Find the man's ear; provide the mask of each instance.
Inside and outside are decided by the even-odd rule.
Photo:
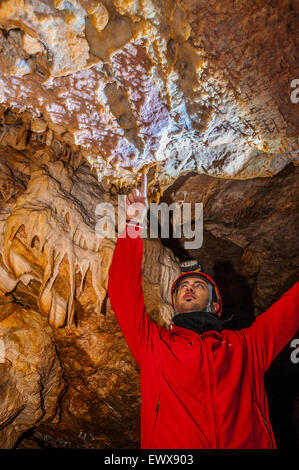
[[[213,307],[212,305],[213,311],[213,313],[217,313],[219,311],[219,307],[220,307],[218,302],[213,302]]]

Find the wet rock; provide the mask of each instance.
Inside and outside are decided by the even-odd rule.
[[[10,448],[14,446],[21,435],[43,421],[55,419],[58,408],[59,398],[65,385],[59,360],[56,354],[53,335],[46,318],[36,311],[24,308],[13,302],[0,306],[0,320],[1,358],[0,368],[1,380],[0,392],[1,396],[0,419],[0,448]]]

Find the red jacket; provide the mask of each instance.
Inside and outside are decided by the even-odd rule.
[[[145,311],[141,272],[143,253],[142,238],[137,238],[118,238],[109,275],[108,290],[111,303],[125,338],[140,368],[141,374],[141,448],[152,449],[211,449],[220,448],[249,449],[267,449],[276,448],[272,427],[270,421],[264,385],[264,374],[272,361],[299,329],[299,281],[264,313],[258,317],[250,327],[237,331],[224,330],[220,332],[212,331],[201,334],[173,325],[169,331],[155,323]]]

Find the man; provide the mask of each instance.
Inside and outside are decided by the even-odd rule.
[[[299,329],[299,283],[297,283],[263,314],[259,316],[249,328],[237,331],[225,330],[219,318],[222,306],[219,291],[213,279],[200,271],[200,267],[185,267],[184,271],[175,282],[172,289],[172,297],[175,314],[169,331],[155,323],[145,311],[141,274],[143,246],[140,236],[142,225],[132,223],[132,210],[136,203],[147,206],[146,189],[146,175],[144,175],[141,193],[135,190],[128,196],[127,203],[128,220],[126,230],[127,237],[118,237],[109,276],[108,291],[112,307],[128,344],[140,368],[141,374],[141,449],[205,449],[228,448],[243,449],[277,448],[270,420],[264,385],[264,375],[273,360]],[[134,230],[136,238],[128,234]]]

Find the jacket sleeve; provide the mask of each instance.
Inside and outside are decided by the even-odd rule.
[[[294,286],[281,296],[281,298],[276,302],[265,312],[257,317],[253,324],[248,328],[242,330],[247,343],[260,367],[262,368],[264,372],[268,369],[271,363],[274,359],[293,337],[299,329],[299,281]]]
[[[160,326],[155,323],[149,316],[145,310],[144,297],[142,286],[142,273],[143,243],[140,234],[142,229],[138,228],[139,233],[136,238],[131,238],[128,234],[128,226],[126,226],[125,233],[118,237],[116,244],[111,266],[109,271],[108,292],[112,308],[116,316],[122,332],[133,355],[140,368],[145,356],[152,346],[154,339],[158,339]]]

